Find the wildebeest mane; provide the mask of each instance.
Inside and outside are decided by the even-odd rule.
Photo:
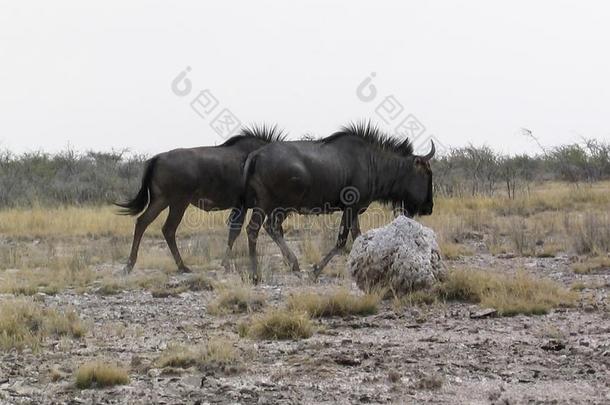
[[[390,151],[406,157],[413,155],[414,149],[411,141],[407,138],[403,140],[398,139],[387,134],[382,131],[376,126],[368,122],[359,122],[357,123],[350,123],[344,126],[337,132],[325,138],[320,139],[318,142],[325,143],[331,143],[343,137],[352,136],[358,137],[373,145],[377,146],[381,149]]]
[[[256,125],[246,126],[241,129],[239,134],[231,137],[220,146],[231,146],[244,139],[251,138],[255,138],[260,139],[268,143],[286,140],[286,135],[283,130],[279,129],[276,125],[268,125],[264,124],[260,125]]]

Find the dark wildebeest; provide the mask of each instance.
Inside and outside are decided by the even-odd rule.
[[[250,154],[243,170],[245,189],[249,198],[254,194],[253,215],[247,228],[253,280],[257,281],[257,269],[256,246],[258,233],[263,222],[266,230],[279,247],[294,272],[300,270],[296,256],[283,240],[282,223],[289,213],[319,214],[343,211],[338,239],[335,246],[314,268],[314,276],[318,276],[327,263],[345,246],[350,229],[354,239],[359,235],[358,214],[375,201],[394,204],[405,215],[431,215],[433,207],[432,173],[429,162],[435,154],[434,142],[430,152],[425,156],[414,156],[412,145],[408,139],[403,141],[387,136],[369,124],[349,124],[338,132],[326,138],[311,141],[277,142],[266,146]]]
[[[178,268],[183,272],[191,272],[184,263],[178,250],[175,237],[176,231],[189,204],[192,204],[206,211],[232,209],[229,219],[228,247],[223,262],[226,265],[234,242],[241,230],[247,208],[252,204],[248,200],[243,208],[243,180],[242,171],[244,163],[249,153],[265,145],[285,139],[283,133],[274,126],[255,127],[245,129],[219,146],[178,149],[159,154],[148,160],[145,166],[140,191],[131,201],[116,204],[123,208],[122,213],[135,216],[141,213],[136,222],[130,257],[124,269],[125,273],[129,273],[135,265],[142,236],[148,226],[165,208],[169,207],[169,213],[162,230],[164,236]]]

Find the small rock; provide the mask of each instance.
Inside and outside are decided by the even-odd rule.
[[[361,365],[361,360],[357,358],[354,358],[346,356],[338,355],[340,356],[337,356],[333,359],[335,363],[339,365],[352,367]]]
[[[558,351],[562,350],[566,347],[564,343],[560,341],[553,339],[541,346],[542,349],[548,351]]]
[[[354,243],[348,259],[348,268],[358,286],[363,290],[367,291],[379,286],[391,287],[392,292],[399,295],[412,291],[428,288],[445,277],[446,270],[442,262],[440,250],[433,230],[424,226],[417,222],[404,216],[399,216],[391,223],[384,227],[372,230],[358,237]]]
[[[496,310],[492,308],[488,308],[472,313],[470,313],[470,318],[473,319],[478,319],[494,317],[497,313],[497,310]]]

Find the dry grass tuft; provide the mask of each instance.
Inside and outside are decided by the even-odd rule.
[[[209,305],[208,310],[209,313],[216,315],[231,313],[242,313],[253,312],[261,310],[265,305],[266,300],[265,296],[252,290],[252,288],[246,285],[236,285],[238,286],[229,287],[220,292],[219,296]]]
[[[442,283],[437,292],[441,298],[448,300],[457,300],[478,303],[482,306],[496,309],[501,316],[510,316],[520,314],[544,314],[554,307],[574,305],[577,296],[552,280],[535,278],[522,271],[510,275],[493,272],[477,270],[467,270],[461,269],[450,272],[446,281]]]
[[[158,298],[177,297],[184,292],[188,290],[186,286],[169,286],[165,285],[163,286],[157,286],[150,289],[151,294],[153,298]]]
[[[58,312],[54,310],[46,310],[47,315],[45,328],[48,333],[55,336],[70,336],[74,338],[82,338],[86,333],[87,329],[75,310],[74,309],[70,309],[63,312]]]
[[[201,273],[197,273],[192,275],[182,282],[181,285],[185,286],[188,290],[193,291],[210,291],[214,290],[214,283],[206,275]]]
[[[610,257],[599,256],[594,258],[587,259],[581,262],[574,264],[572,270],[573,268],[574,273],[581,274],[588,274],[592,273],[606,269],[610,269]]]
[[[202,274],[195,274],[180,282],[169,284],[166,279],[152,279],[144,288],[148,288],[154,298],[159,298],[176,297],[187,291],[201,291],[203,290],[210,291],[214,289],[213,282],[206,276]]]
[[[574,220],[566,220],[565,228],[567,234],[571,241],[574,251],[579,254],[602,254],[610,252],[610,217],[607,213],[603,213],[588,211],[583,217],[579,217]]]
[[[103,362],[101,361],[96,361],[87,363],[79,367],[75,374],[75,384],[78,389],[100,388],[118,385],[124,385],[129,383],[129,378],[127,370],[121,366]]]
[[[325,294],[320,294],[312,292],[299,293],[291,296],[288,300],[288,309],[294,311],[305,311],[312,317],[320,318],[321,317],[344,316],[350,315],[367,316],[377,313],[381,296],[376,294],[368,294],[360,296],[350,294],[348,290],[344,289],[340,289],[334,292]]]
[[[16,299],[2,303],[0,307],[0,350],[7,350],[15,349],[20,350],[27,348],[38,350],[44,339],[48,336],[69,336],[75,338],[81,338],[86,332],[86,328],[74,310],[62,312],[51,309],[44,309],[30,300],[22,299]]]
[[[309,316],[306,312],[299,312],[282,309],[272,309],[254,318],[249,325],[245,324],[240,324],[240,335],[262,340],[292,340],[305,339],[311,337],[313,333],[313,326]]]
[[[126,283],[122,282],[110,279],[112,280],[103,280],[100,287],[96,291],[97,294],[105,296],[115,295],[118,294],[127,288]]]
[[[300,244],[300,248],[303,256],[304,261],[309,264],[314,264],[320,262],[322,258],[321,250],[319,245],[311,239],[309,233],[306,233],[303,238]]]
[[[401,297],[395,296],[392,301],[392,305],[394,310],[398,311],[405,307],[420,306],[427,305],[431,305],[437,303],[439,298],[438,297],[436,291],[430,290],[420,290],[411,292]]]
[[[442,255],[445,260],[454,260],[464,256],[472,256],[473,254],[472,250],[465,245],[451,242],[441,242],[440,247]]]
[[[215,366],[228,366],[237,362],[238,356],[231,342],[225,339],[216,338],[211,340],[206,343],[199,346],[187,346],[176,344],[169,345],[155,363],[157,367],[162,368],[172,367],[173,368],[188,368],[194,366],[202,367]]]

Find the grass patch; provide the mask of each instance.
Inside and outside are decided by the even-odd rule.
[[[96,361],[87,363],[79,367],[75,374],[75,384],[77,388],[81,389],[96,388],[100,388],[118,385],[124,385],[129,383],[129,378],[127,370],[120,366],[100,361]]]
[[[254,318],[250,324],[241,324],[239,327],[240,336],[245,337],[245,336],[261,340],[292,340],[305,339],[311,337],[313,333],[313,326],[309,316],[306,312],[300,312],[282,309],[272,309]]]
[[[320,251],[320,248],[317,243],[312,240],[309,234],[305,234],[300,244],[301,251],[304,259],[306,263],[312,264],[320,262],[322,258],[322,255]]]
[[[440,243],[440,247],[442,254],[443,258],[447,260],[454,260],[464,256],[472,256],[473,254],[472,250],[466,246],[461,244],[450,242]]]
[[[165,368],[169,367],[176,368],[188,368],[194,366],[204,367],[209,366],[226,366],[236,363],[238,356],[231,342],[224,339],[213,339],[202,345],[198,346],[189,346],[174,344],[168,346],[168,347],[155,362],[156,366],[160,368]]]
[[[75,311],[71,310],[65,311],[59,311],[52,309],[44,309],[30,300],[22,299],[16,299],[2,303],[0,307],[0,350],[7,350],[15,349],[20,350],[27,348],[37,351],[45,338],[49,336],[59,337],[64,336],[79,338],[86,334],[86,328]]]
[[[97,294],[104,296],[109,296],[118,294],[127,288],[125,284],[115,280],[104,280],[101,285],[96,291]]]
[[[392,303],[394,309],[397,310],[407,307],[417,306],[430,305],[434,304],[438,302],[438,297],[435,291],[431,290],[420,290],[411,292],[401,297],[395,296]]]
[[[199,273],[192,275],[181,283],[181,285],[185,286],[188,290],[193,291],[210,291],[214,290],[214,285],[212,281],[204,274]]]
[[[587,288],[587,286],[585,283],[581,282],[576,282],[572,284],[570,288],[573,291],[581,291]]]
[[[243,313],[259,311],[261,309],[265,306],[265,299],[264,295],[255,292],[249,287],[245,285],[239,285],[221,291],[217,298],[209,305],[208,310],[209,313],[216,315],[231,313]]]
[[[499,315],[506,316],[521,314],[546,314],[550,309],[561,306],[573,306],[577,297],[575,293],[564,288],[552,280],[536,278],[520,270],[515,275],[509,275],[493,272],[477,270],[467,270],[461,269],[450,272],[447,279],[438,287],[437,294],[445,300],[457,300],[477,303],[484,307],[488,307],[496,309]]]
[[[288,309],[294,311],[305,311],[312,317],[320,318],[321,317],[344,316],[350,315],[365,316],[371,315],[377,313],[379,304],[381,297],[375,294],[368,294],[360,296],[351,294],[345,288],[340,290],[326,294],[319,294],[312,292],[308,292],[292,295],[288,300]]]
[[[602,270],[606,269],[610,269],[610,257],[599,256],[597,257],[588,259],[579,263],[574,264],[572,268],[573,272],[577,274],[588,274],[596,272]]]
[[[189,289],[185,286],[172,286],[174,287],[166,286],[158,286],[150,289],[151,294],[153,298],[157,298],[178,297],[182,293],[187,291]]]
[[[164,283],[162,279],[153,279],[145,288],[149,289],[154,298],[176,297],[187,291],[202,291],[204,290],[209,291],[214,289],[213,283],[209,278],[202,274],[195,274],[180,282],[171,284],[167,283],[167,278]]]

